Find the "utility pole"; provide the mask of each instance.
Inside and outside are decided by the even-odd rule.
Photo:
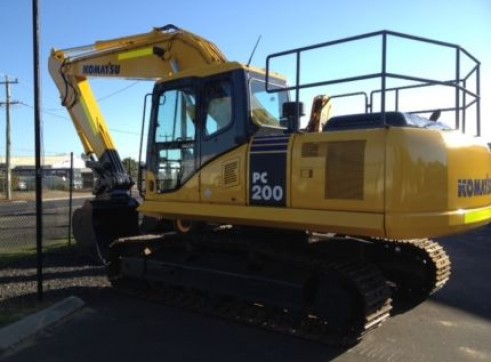
[[[36,189],[36,234],[37,268],[37,293],[39,302],[43,301],[43,275],[42,271],[43,263],[42,241],[43,237],[42,199],[42,178],[41,155],[42,154],[41,143],[42,124],[41,119],[41,101],[40,82],[41,78],[40,71],[40,63],[39,59],[40,51],[39,47],[40,37],[39,0],[32,0],[33,48],[33,63],[34,85],[34,108],[35,154],[36,181],[35,185]]]
[[[13,80],[9,80],[8,75],[5,75],[5,80],[0,82],[0,83],[5,85],[6,102],[0,102],[0,106],[5,104],[6,108],[6,154],[5,158],[6,162],[5,169],[5,185],[6,199],[11,201],[11,194],[12,190],[11,183],[11,164],[10,160],[11,138],[10,115],[10,105],[16,104],[20,103],[16,101],[11,101],[10,90],[10,84],[15,84],[18,82],[17,79]]]

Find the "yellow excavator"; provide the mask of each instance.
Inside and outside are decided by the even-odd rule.
[[[472,96],[479,107],[479,92],[466,90],[460,78],[453,81],[433,81],[386,72],[387,37],[393,36],[451,47],[474,58],[459,46],[387,31],[372,33],[269,55],[265,70],[229,61],[212,42],[169,24],[143,34],[96,42],[90,46],[52,51],[48,67],[77,130],[95,176],[94,198],[74,213],[73,231],[78,243],[96,251],[106,265],[109,279],[116,287],[176,305],[302,337],[337,344],[352,344],[388,319],[394,301],[421,301],[443,286],[450,277],[450,259],[440,244],[430,239],[463,232],[488,224],[491,219],[491,153],[486,146],[438,121],[438,112],[455,113],[457,128]],[[95,78],[154,79],[145,164],[138,185],[143,201],[138,201],[129,193],[134,184],[125,169],[88,81]],[[358,77],[301,84],[300,67],[297,63],[296,84],[290,85],[285,77],[270,70],[270,63],[283,56],[299,60],[307,51],[372,37],[382,38],[382,72]],[[332,116],[331,105],[335,95],[314,97],[309,122],[305,129],[299,128],[304,105],[298,100],[301,89],[374,78],[381,79],[380,112],[373,112],[375,101],[365,96],[367,113]],[[456,105],[453,109],[425,110],[418,114],[433,112],[430,117],[388,109],[386,94],[414,87],[388,88],[386,81],[390,78],[409,80],[423,87],[435,84],[456,89]],[[150,234],[142,227],[141,218],[174,227]],[[463,80],[478,72],[475,67]]]

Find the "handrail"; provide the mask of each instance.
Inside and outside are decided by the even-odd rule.
[[[455,89],[455,95],[454,106],[439,110],[443,112],[455,111],[455,128],[465,132],[469,106],[476,105],[475,118],[476,136],[481,136],[480,101],[480,62],[467,51],[458,45],[450,43],[393,31],[383,30],[349,37],[284,51],[269,55],[266,60],[266,90],[271,93],[280,91],[270,86],[271,61],[280,57],[293,56],[295,64],[296,73],[293,85],[280,89],[295,92],[295,100],[299,103],[299,94],[302,89],[374,79],[380,79],[380,89],[373,89],[370,93],[370,102],[366,104],[366,111],[373,111],[373,94],[381,92],[380,107],[383,119],[385,117],[386,105],[386,96],[388,92],[405,90],[411,88],[437,86],[443,86]],[[364,40],[370,38],[381,38],[381,62],[380,72],[371,73],[332,79],[321,79],[315,82],[301,83],[301,70],[300,63],[304,52],[336,45]],[[388,72],[389,66],[387,56],[389,49],[388,38],[408,39],[417,42],[421,42],[455,50],[455,79],[444,81],[399,73]],[[403,80],[417,83],[412,85],[405,85],[387,88],[386,86],[389,79]],[[472,68],[462,78],[462,59],[464,54],[473,64],[465,65]],[[476,81],[475,89],[467,88],[467,82],[471,77],[475,77]],[[430,109],[423,109],[417,113],[429,113]],[[331,98],[345,97],[348,95],[335,95]],[[350,92],[349,94],[360,92]]]

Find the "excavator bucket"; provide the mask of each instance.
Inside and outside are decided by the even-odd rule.
[[[74,211],[72,220],[73,230],[73,234],[81,250],[93,257],[105,262],[110,244],[119,237],[139,235],[138,218],[138,214],[136,210],[138,203],[135,199],[128,197],[126,198],[102,200],[95,199],[86,201],[82,207]]]

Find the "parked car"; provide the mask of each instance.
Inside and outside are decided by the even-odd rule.
[[[28,186],[26,181],[25,180],[19,179],[17,182],[16,186],[16,190],[19,191],[26,191],[28,190]]]

